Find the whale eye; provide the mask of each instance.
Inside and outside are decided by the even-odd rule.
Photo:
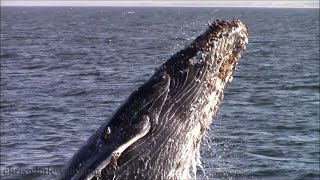
[[[166,76],[160,76],[159,78],[162,80],[166,78]]]
[[[164,73],[160,74],[157,78],[157,80],[162,81],[167,79],[167,75]]]

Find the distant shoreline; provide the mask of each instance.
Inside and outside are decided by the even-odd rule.
[[[111,7],[118,8],[226,8],[226,9],[230,8],[253,9],[311,9],[316,10],[320,8],[316,7],[258,7],[254,7],[234,6],[218,6],[220,7],[214,6],[206,6],[208,7],[200,6],[156,6],[113,6],[109,5],[99,6],[88,6],[80,5],[82,6],[76,5],[52,5],[48,6],[44,5],[32,6],[16,5],[12,5],[8,6],[8,5],[3,6],[2,4],[1,8],[20,7],[33,8],[31,7],[36,8],[54,7],[58,7],[75,8],[99,8],[113,8]]]
[[[118,7],[199,7],[197,8],[206,7],[214,7],[218,8],[222,7],[239,8],[308,8],[319,9],[319,1],[257,1],[251,0],[247,1],[218,1],[23,1],[5,0],[1,2],[1,7],[14,6],[18,6],[31,7],[29,6],[38,7],[52,6],[65,7]]]

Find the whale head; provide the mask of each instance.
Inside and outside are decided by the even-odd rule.
[[[150,79],[134,91],[113,115],[110,119],[103,124],[78,151],[69,162],[64,173],[59,179],[171,179],[189,179],[195,177],[196,165],[200,163],[200,155],[199,151],[201,140],[209,127],[213,117],[217,114],[227,85],[232,79],[232,75],[248,42],[248,30],[240,20],[228,21],[221,21],[217,20],[210,24],[207,30],[179,52],[175,54],[157,69]]]

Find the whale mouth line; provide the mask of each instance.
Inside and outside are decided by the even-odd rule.
[[[67,165],[67,170],[59,179],[66,179],[79,180],[84,179],[88,180],[97,178],[102,179],[143,179],[147,180],[156,179],[190,179],[196,177],[196,165],[201,166],[200,155],[200,143],[212,121],[212,117],[219,113],[219,108],[227,84],[233,80],[232,76],[238,64],[241,55],[246,49],[248,42],[248,29],[240,20],[226,21],[217,20],[208,25],[208,29],[183,49],[172,56],[156,70],[149,80],[136,89],[112,116],[112,117],[101,126],[76,153]],[[74,174],[68,174],[68,170],[74,170]]]

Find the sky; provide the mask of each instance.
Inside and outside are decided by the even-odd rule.
[[[146,1],[142,0],[134,1],[121,0],[115,1],[96,0],[92,1],[86,0],[58,0],[54,1],[38,0],[28,1],[30,0],[1,0],[1,6],[143,6],[166,7],[259,7],[282,8],[319,8],[319,0],[290,0],[284,1],[278,0],[267,0],[263,1],[257,0],[242,0],[228,1],[210,0],[196,1],[172,0],[168,0],[164,1],[160,0],[152,0]]]

